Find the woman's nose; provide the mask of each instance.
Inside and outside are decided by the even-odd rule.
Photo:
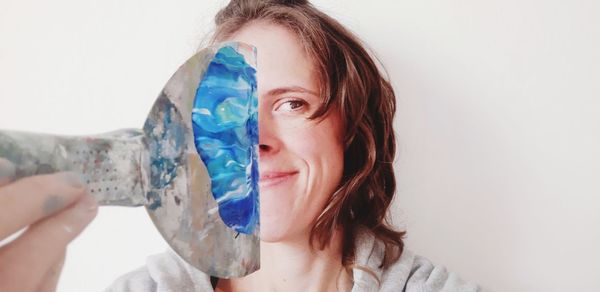
[[[270,146],[266,144],[259,144],[259,149],[261,153],[261,154],[265,152],[269,152],[271,150],[271,146]]]
[[[261,157],[271,155],[277,152],[279,148],[279,142],[277,138],[277,130],[271,116],[267,113],[263,113],[259,108],[258,120],[259,132],[259,154]]]

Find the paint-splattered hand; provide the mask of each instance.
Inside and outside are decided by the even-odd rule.
[[[69,173],[61,173],[29,177],[14,181],[15,173],[14,166],[5,159],[0,158],[0,291],[54,291],[61,271],[65,256],[67,244],[75,238],[92,220],[96,215],[98,206],[95,199],[88,194],[85,186],[75,174]]]

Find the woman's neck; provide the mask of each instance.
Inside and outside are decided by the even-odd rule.
[[[342,246],[341,235],[338,231],[333,237],[329,246],[323,250],[311,249],[308,243],[308,239],[275,243],[261,242],[261,269],[243,278],[224,280],[219,280],[216,291],[303,291],[349,291],[352,285],[350,276],[345,270],[342,264]]]

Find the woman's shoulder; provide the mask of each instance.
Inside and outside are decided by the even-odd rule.
[[[143,291],[147,292],[180,291],[213,291],[209,276],[188,264],[171,250],[165,252],[147,257],[145,266],[121,276],[112,283],[104,292],[136,292]]]
[[[157,291],[156,286],[156,282],[152,278],[149,273],[146,266],[140,268],[122,275],[113,282],[104,292],[121,292],[144,291]]]
[[[386,292],[390,291],[422,292],[426,291],[453,292],[470,292],[481,291],[477,285],[463,280],[457,274],[447,270],[444,266],[435,264],[426,258],[415,254],[410,249],[405,249],[398,260],[385,269],[380,268],[384,252],[384,244],[367,233],[363,233],[357,237],[355,259],[355,264],[352,271],[354,283],[352,292],[375,291]],[[187,263],[171,250],[166,252],[148,257],[145,266],[124,275],[117,279],[105,292],[164,291],[213,291],[210,276],[196,269]]]
[[[445,266],[432,263],[429,259],[415,254],[409,250],[405,250],[403,254],[399,260],[384,271],[381,283],[381,291],[396,291],[400,287],[404,287],[405,291],[437,291],[444,292],[457,291],[472,292],[481,291],[479,287],[475,284],[464,280],[457,274],[451,271],[447,270]]]
[[[462,291],[469,292],[481,291],[479,287],[475,284],[462,279],[455,273],[447,270],[444,266],[435,264],[423,256],[417,255],[406,247],[398,260],[385,269],[379,267],[382,261],[384,252],[384,247],[383,243],[375,239],[372,235],[366,234],[362,234],[357,239],[357,247],[355,259],[355,263],[357,267],[363,267],[367,269],[353,268],[353,274],[355,282],[355,286],[362,286],[366,288],[379,286],[379,291],[405,291],[410,292],[433,291],[448,292],[453,291]],[[355,291],[373,291],[368,289],[358,289]]]

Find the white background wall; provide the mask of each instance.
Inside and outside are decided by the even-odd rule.
[[[446,1],[374,1],[314,1],[363,37],[386,65],[398,94],[399,157],[397,163],[399,190],[394,212],[395,222],[408,228],[407,247],[494,291],[600,291],[600,252],[596,247],[600,245],[600,27],[599,1],[538,1],[534,0]],[[194,52],[222,1],[182,1],[0,0],[0,128],[67,134],[92,134],[128,127],[141,127],[154,99],[175,69]],[[142,208],[103,207],[94,223],[71,246],[58,291],[100,291],[121,274],[142,265],[147,254],[158,253],[166,247]]]

